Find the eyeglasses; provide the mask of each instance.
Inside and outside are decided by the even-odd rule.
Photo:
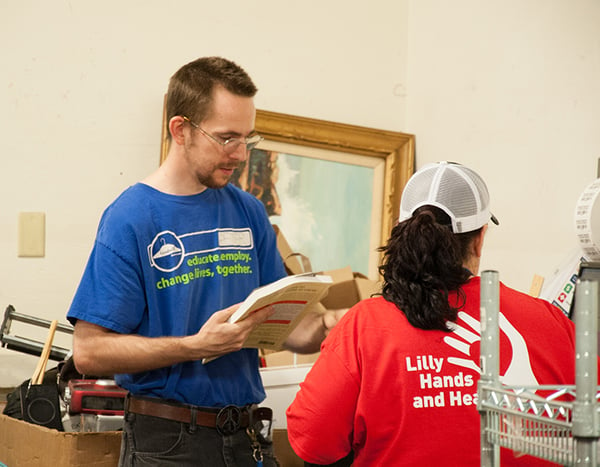
[[[223,140],[223,139],[212,135],[204,130],[197,124],[192,121],[186,116],[181,117],[196,129],[197,129],[204,135],[220,145],[224,149],[225,154],[229,155],[233,153],[238,149],[240,145],[245,144],[246,152],[248,153],[258,145],[264,138],[257,134],[241,139],[236,137]]]

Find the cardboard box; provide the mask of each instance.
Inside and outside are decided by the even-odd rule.
[[[274,453],[282,467],[304,467],[304,461],[294,453],[289,442],[286,429],[273,429],[273,445]]]
[[[282,366],[290,366],[310,363],[314,363],[319,356],[319,352],[308,354],[299,354],[284,350],[285,351],[267,352],[264,356],[265,363],[267,368]]]
[[[349,267],[340,270],[323,272],[334,277],[334,282],[328,290],[328,293],[320,302],[326,309],[331,310],[349,308],[353,306],[361,300],[368,298],[381,290],[381,283],[371,280],[359,273],[353,273]]]
[[[370,297],[372,294],[380,291],[380,283],[369,279],[359,273],[353,273],[350,267],[328,271],[322,273],[332,276],[333,284],[329,287],[327,295],[323,298],[317,306],[315,312],[321,313],[327,310],[332,310],[350,308],[361,300]],[[277,366],[286,366],[307,363],[313,363],[317,358],[320,353],[309,354],[305,355],[301,354],[297,354],[287,351],[274,352],[264,351],[264,358],[267,368]]]
[[[116,467],[118,463],[121,443],[121,431],[80,433],[70,432],[62,432],[19,420],[0,414],[0,461],[9,467],[80,467],[88,466],[103,467]]]
[[[0,414],[0,462],[9,467],[85,467],[89,466],[100,467],[116,467],[118,463],[121,441],[121,431],[85,433],[61,432],[25,422]],[[274,452],[283,467],[303,467],[304,463],[292,450],[287,437],[287,429],[273,429]]]

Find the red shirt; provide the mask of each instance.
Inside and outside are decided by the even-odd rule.
[[[420,466],[438,465],[464,467],[480,465],[480,416],[477,410],[477,391],[480,335],[477,327],[480,311],[480,278],[471,279],[463,288],[467,298],[456,324],[468,332],[425,331],[412,326],[397,307],[381,297],[361,301],[342,318],[324,342],[320,354],[287,412],[288,435],[293,449],[304,461],[328,465],[354,451],[354,466]],[[500,299],[501,324],[500,343],[500,374],[507,378],[502,382],[512,385],[575,384],[575,333],[573,323],[559,310],[544,300],[533,298],[500,284]],[[502,466],[549,465],[531,456],[515,456],[503,449]],[[469,317],[476,319],[475,328],[468,324]]]

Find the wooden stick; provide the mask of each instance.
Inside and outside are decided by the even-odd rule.
[[[51,350],[54,337],[56,329],[58,324],[58,320],[53,320],[50,325],[48,336],[43,349],[38,363],[31,380],[31,384],[42,384],[47,364]]]
[[[532,281],[530,288],[529,295],[534,297],[538,297],[541,291],[543,285],[544,279],[543,277],[536,274],[533,278]]]

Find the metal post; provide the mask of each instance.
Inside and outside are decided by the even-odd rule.
[[[489,441],[486,431],[491,415],[481,408],[482,398],[486,396],[486,392],[483,386],[500,387],[499,376],[499,275],[497,271],[482,271],[481,278],[480,315],[481,331],[480,364],[482,373],[478,385],[478,399],[480,418],[481,467],[500,466],[500,453],[499,446],[495,445]]]
[[[597,388],[598,312],[598,285],[596,281],[581,280],[577,283],[575,295],[576,359],[576,398],[573,408],[573,435],[575,439],[575,466],[597,466],[597,444],[600,433],[598,419],[598,407],[596,398]]]

